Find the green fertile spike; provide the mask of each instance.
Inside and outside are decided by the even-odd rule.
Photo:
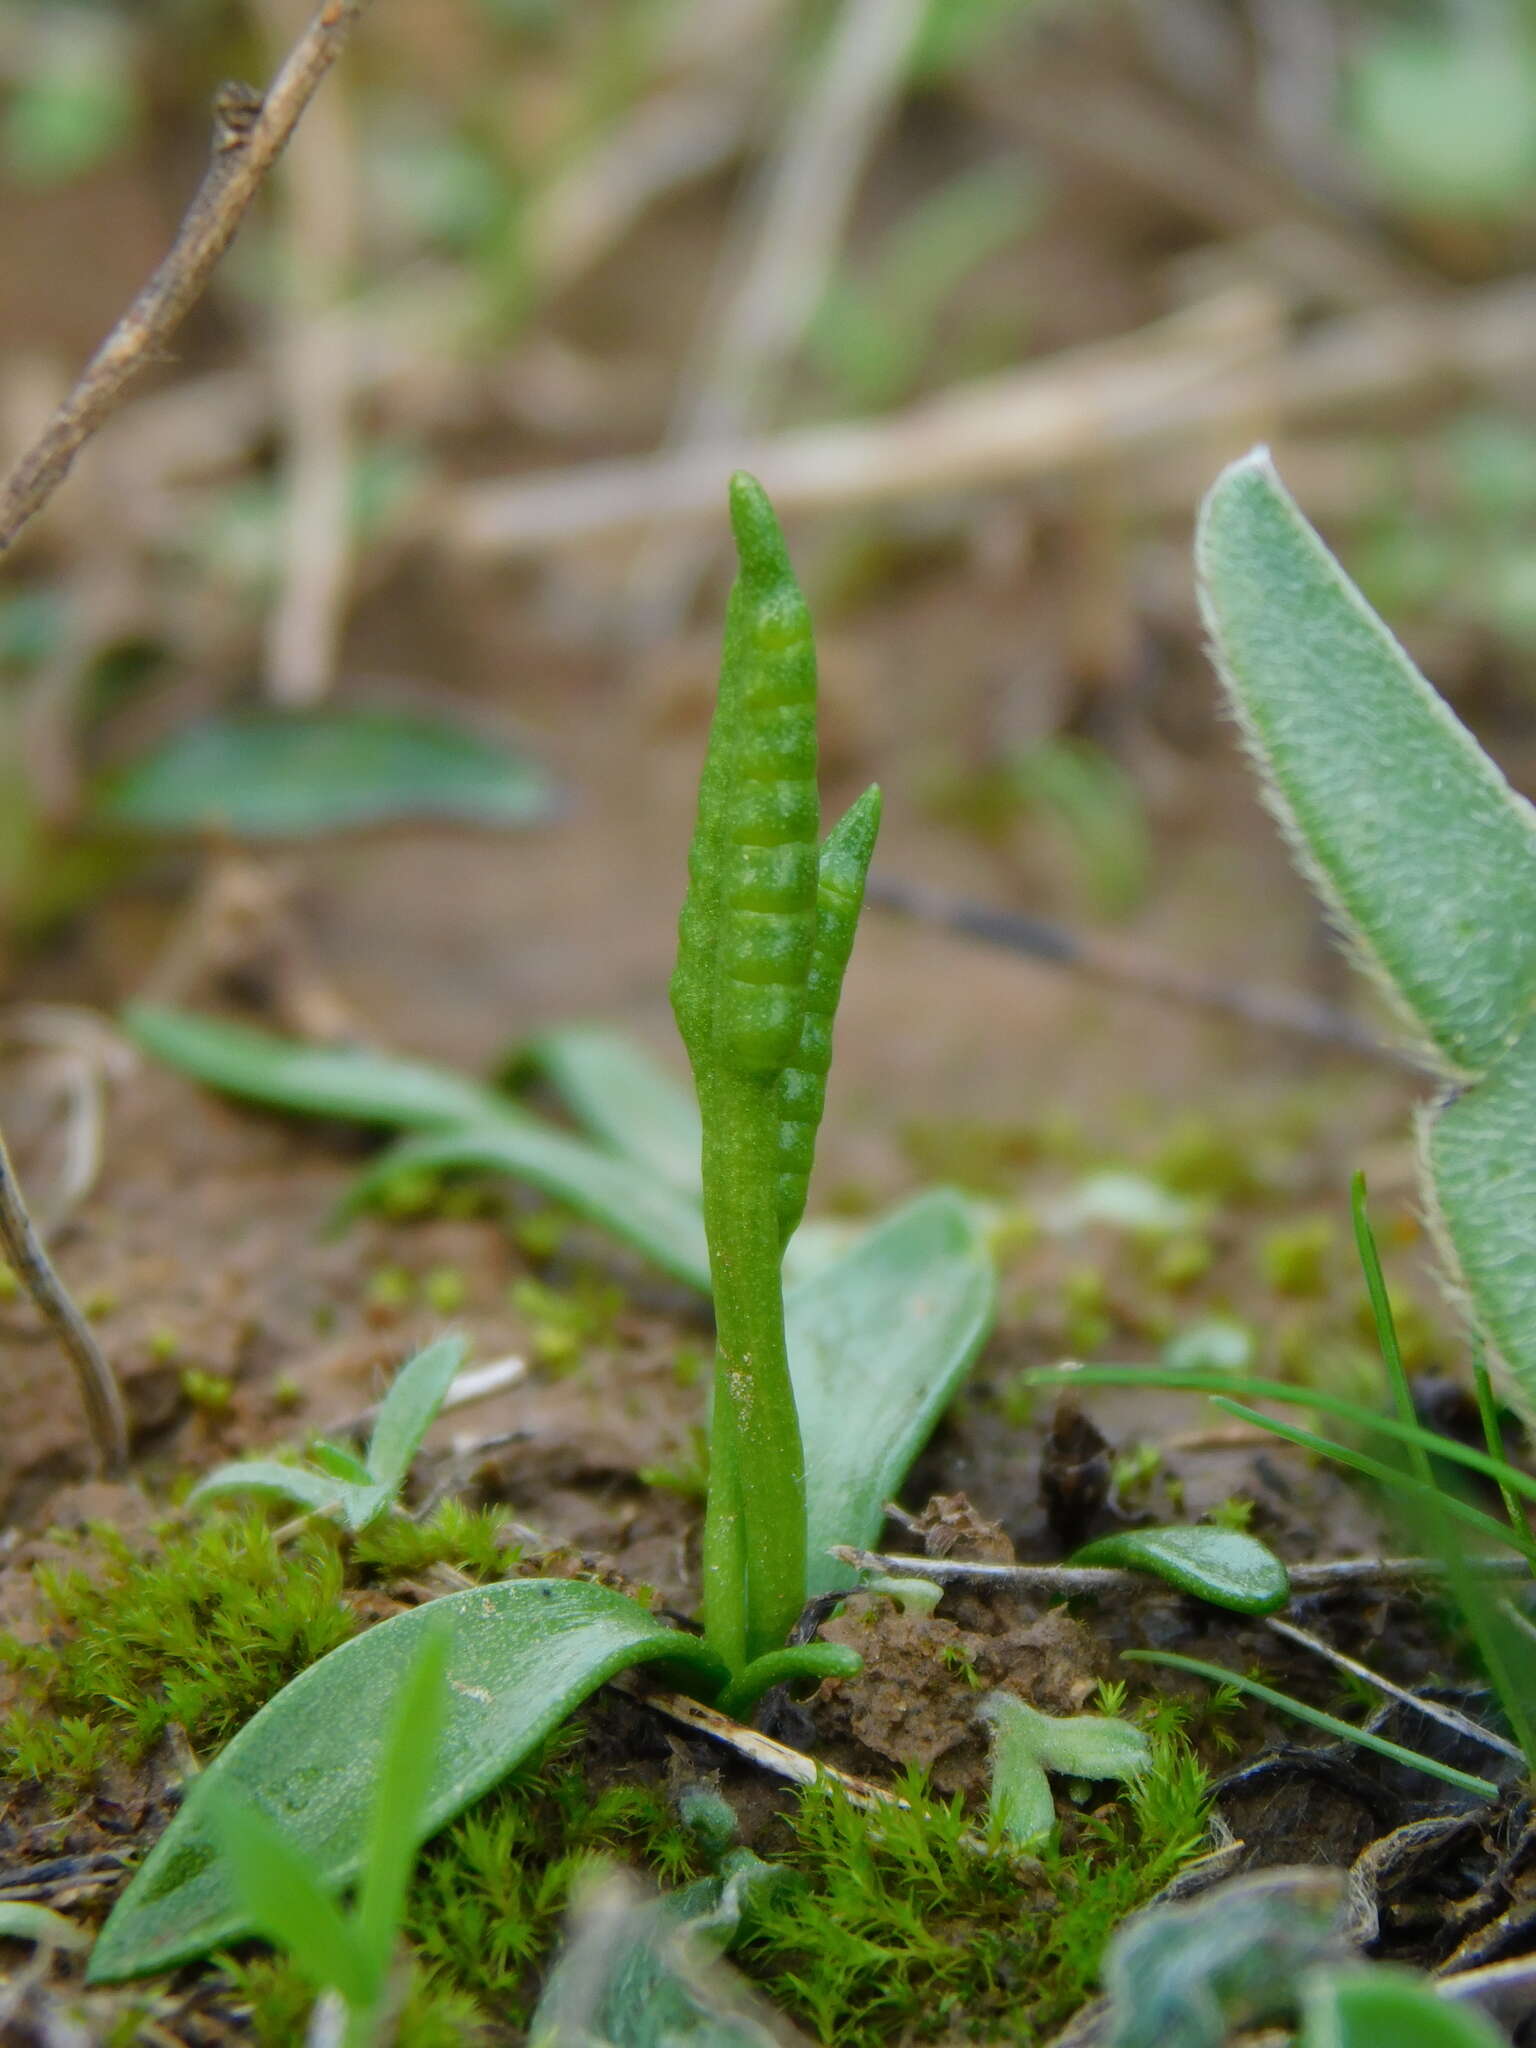
[[[718,700],[700,787],[698,820],[689,859],[690,883],[679,927],[679,957],[672,985],[673,1006],[691,1059],[713,1053],[741,1074],[772,1075],[790,1060],[798,1045],[803,997],[815,937],[818,810],[816,783],[816,667],[809,615],[769,501],[754,480],[739,473],[732,481],[729,505],[741,566],[729,603]]]
[[[870,786],[829,832],[819,859],[815,942],[806,986],[800,1041],[794,1061],[778,1077],[779,1129],[777,1199],[782,1240],[787,1242],[804,1214],[817,1134],[823,1114],[827,1075],[831,1062],[833,1024],[855,935],[881,815],[882,799],[878,786]]]

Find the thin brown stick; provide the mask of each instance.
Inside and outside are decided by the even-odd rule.
[[[1231,1017],[1254,1028],[1301,1038],[1416,1073],[1428,1071],[1413,1054],[1382,1040],[1345,1013],[1297,993],[1224,980],[1151,953],[1030,915],[1005,911],[904,881],[877,878],[869,884],[869,901],[911,919],[970,937],[997,948],[1078,973],[1103,985]]]
[[[1407,1705],[1458,1734],[1523,1764],[1525,1755],[1518,1746],[1450,1706],[1418,1696],[1331,1645],[1312,1632],[1272,1616],[1265,1623],[1272,1631],[1317,1655],[1399,1703]]]
[[[1055,1597],[1124,1590],[1149,1590],[1149,1574],[1116,1567],[962,1561],[869,1551],[849,1546],[834,1546],[828,1553],[854,1569],[883,1576],[924,1578],[940,1584],[994,1585],[1023,1592],[1039,1592]],[[1321,1591],[1359,1583],[1382,1584],[1410,1583],[1444,1577],[1446,1567],[1436,1559],[1411,1557],[1342,1559],[1287,1567],[1293,1591]],[[1469,1558],[1467,1568],[1489,1578],[1528,1577],[1530,1568],[1525,1558]]]
[[[239,120],[221,119],[214,158],[182,222],[169,253],[88,364],[77,383],[0,488],[0,553],[5,552],[61,483],[81,447],[113,411],[132,377],[163,354],[167,343],[201,293],[317,87],[370,0],[325,0],[257,107],[241,103]]]
[[[22,1285],[53,1329],[75,1372],[99,1462],[108,1473],[117,1473],[125,1467],[128,1450],[127,1419],[120,1388],[91,1331],[55,1273],[27,1211],[4,1141],[0,1134],[0,1245]]]

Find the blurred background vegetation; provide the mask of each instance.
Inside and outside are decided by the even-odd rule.
[[[1186,562],[1194,502],[1221,461],[1260,437],[1355,572],[1525,787],[1533,784],[1536,628],[1536,5],[1519,0],[384,0],[371,9],[177,348],[103,434],[10,563],[0,603],[0,926],[29,986],[111,1000],[146,982],[180,994],[206,970],[289,1025],[336,1029],[344,1015],[479,1055],[502,1026],[587,1006],[663,1029],[662,984],[721,591],[723,478],[745,460],[779,499],[823,629],[833,783],[879,774],[892,786],[887,861],[1001,906],[1124,925],[1230,973],[1331,980],[1304,897],[1269,846],[1211,706]],[[17,450],[161,254],[206,162],[220,82],[267,79],[309,14],[303,0],[12,0],[0,19],[0,443]],[[336,1000],[306,1003],[287,984],[292,919]],[[429,1024],[402,997],[397,938],[443,996]],[[229,898],[265,938],[219,937]],[[352,833],[411,827],[361,851]]]

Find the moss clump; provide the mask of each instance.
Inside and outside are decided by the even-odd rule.
[[[517,1769],[508,1782],[453,1823],[428,1849],[412,1886],[406,1930],[432,1981],[476,2000],[504,2021],[525,2021],[537,1996],[541,1967],[555,1945],[574,1885],[597,1860],[614,1858],[644,1864],[656,1880],[669,1885],[695,1874],[696,1844],[674,1816],[661,1790],[635,1781],[594,1787],[578,1755],[580,1732],[567,1726],[537,1759]]]
[[[356,1565],[366,1573],[386,1580],[417,1575],[437,1565],[447,1565],[475,1580],[492,1581],[509,1576],[521,1557],[521,1547],[504,1539],[506,1516],[501,1509],[476,1510],[453,1498],[442,1503],[425,1522],[417,1523],[400,1514],[386,1514],[354,1538],[352,1555]]]
[[[829,2048],[856,2042],[968,2038],[1032,2042],[1050,2035],[1079,2007],[1093,1985],[1102,1949],[1120,1919],[1144,1903],[1196,1854],[1203,1839],[1208,1779],[1164,1712],[1154,1739],[1155,1766],[1123,1799],[1092,1813],[1072,1817],[1036,1860],[978,1853],[960,1802],[924,1802],[920,1782],[907,1784],[918,1810],[864,1815],[833,1790],[812,1788],[799,1799],[788,1862],[804,1879],[801,1890],[766,1903],[737,1958],[774,2002]]]
[[[256,1515],[219,1516],[189,1528],[164,1526],[149,1554],[138,1554],[110,1527],[91,1528],[92,1569],[39,1568],[35,1576],[46,1635],[40,1644],[0,1639],[0,1653],[18,1675],[24,1699],[0,1727],[0,1773],[46,1783],[62,1798],[79,1788],[109,1757],[132,1762],[143,1755],[170,1722],[180,1723],[195,1751],[216,1748],[292,1677],[354,1633],[358,1622],[342,1597],[342,1563],[336,1540],[324,1530],[306,1531],[280,1549],[271,1528]]]

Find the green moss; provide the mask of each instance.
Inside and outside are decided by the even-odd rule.
[[[245,1961],[227,1961],[224,1966],[241,2009],[245,2029],[240,2035],[260,2048],[289,2048],[306,2039],[309,2019],[315,2004],[315,1989],[287,1959],[261,1954]],[[415,1975],[390,2036],[396,2048],[457,2048],[495,2038],[473,2000],[440,1979]]]
[[[1124,1797],[1092,1813],[1070,1816],[1037,1861],[976,1852],[960,1802],[925,1803],[921,1811],[862,1815],[834,1791],[818,1788],[801,1795],[787,1861],[804,1879],[800,1892],[767,1902],[738,1959],[787,2015],[831,2048],[843,2043],[967,2038],[1033,2043],[1051,2034],[1090,1992],[1104,1944],[1117,1922],[1152,1896],[1200,1848],[1208,1784],[1199,1764],[1165,1719],[1154,1733],[1155,1768]],[[922,1801],[922,1786],[915,1780],[904,1789]]]
[[[557,1372],[575,1365],[587,1347],[610,1336],[624,1299],[620,1291],[595,1279],[584,1279],[564,1291],[530,1278],[515,1283],[511,1290],[512,1304],[529,1322],[531,1348],[539,1362]]]
[[[426,1521],[418,1523],[403,1515],[384,1515],[355,1537],[352,1552],[355,1565],[385,1580],[414,1576],[440,1564],[450,1566],[476,1580],[493,1581],[510,1576],[522,1553],[519,1546],[504,1541],[505,1513],[501,1509],[475,1510],[452,1498],[442,1503]]]
[[[581,1737],[568,1726],[539,1759],[519,1768],[507,1783],[452,1824],[426,1852],[412,1891],[407,1926],[414,1948],[437,1982],[469,1995],[506,2022],[525,2021],[538,1990],[538,1970],[556,1941],[573,1886],[597,1860],[616,1857],[644,1864],[656,1879],[669,1885],[694,1874],[694,1844],[673,1815],[661,1791],[637,1782],[594,1787],[576,1754]]]
[[[1261,1267],[1268,1284],[1278,1293],[1292,1297],[1320,1297],[1326,1292],[1329,1261],[1337,1240],[1336,1228],[1329,1218],[1312,1218],[1272,1231],[1262,1240],[1259,1253]]]
[[[1202,1236],[1184,1235],[1169,1240],[1157,1249],[1153,1263],[1153,1278],[1157,1285],[1171,1292],[1184,1292],[1192,1288],[1207,1275],[1214,1260],[1214,1252],[1210,1241]]]
[[[180,1373],[180,1387],[183,1398],[195,1409],[210,1416],[221,1416],[228,1413],[233,1400],[233,1381],[228,1377],[189,1367]]]
[[[464,1306],[468,1293],[467,1279],[459,1268],[445,1266],[434,1268],[426,1275],[422,1284],[424,1297],[429,1307],[440,1316],[449,1317],[456,1315]]]
[[[108,1757],[131,1760],[143,1755],[171,1721],[182,1725],[195,1752],[217,1747],[288,1680],[355,1632],[358,1623],[342,1598],[341,1553],[328,1531],[309,1529],[280,1549],[267,1522],[254,1515],[218,1516],[189,1529],[168,1526],[157,1532],[157,1549],[141,1556],[110,1528],[91,1529],[91,1569],[38,1568],[35,1576],[46,1639],[38,1645],[0,1638],[0,1652],[18,1673],[25,1699],[0,1728],[0,1773],[45,1782],[61,1797],[80,1787]]]

